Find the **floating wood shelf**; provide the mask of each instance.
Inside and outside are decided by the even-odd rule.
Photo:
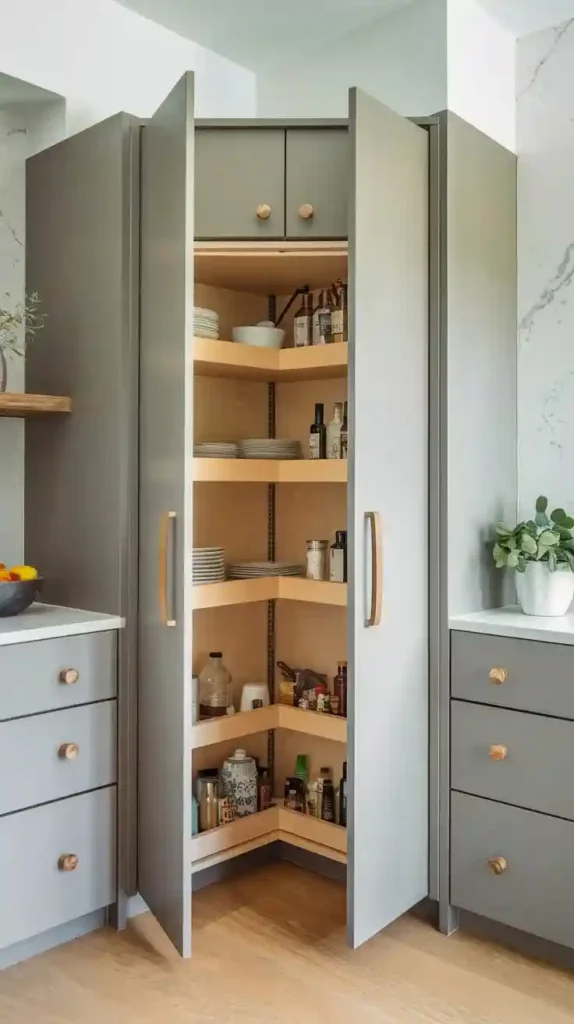
[[[269,381],[296,381],[341,378],[347,376],[348,360],[348,347],[347,343],[276,350],[218,340],[213,340],[194,337],[193,342],[194,368],[196,375],[225,378]]]
[[[70,397],[14,393],[0,393],[0,417],[21,418],[36,417],[54,414],[66,414],[72,411],[72,401]]]
[[[231,741],[265,731],[281,728],[307,735],[345,743],[347,736],[347,720],[337,716],[298,709],[276,704],[265,708],[228,715],[197,723],[192,729],[192,749],[195,750],[222,742]]]
[[[200,243],[194,247],[194,275],[197,283],[238,291],[243,291],[266,296],[270,294],[289,295],[299,286],[308,285],[310,289],[325,288],[338,279],[347,280],[347,242],[279,243],[275,242],[237,243]]]
[[[258,579],[225,581],[220,583],[204,584],[193,587],[193,608],[197,610],[278,599],[306,602],[345,607],[347,602],[347,584],[308,580],[297,577],[286,577],[270,578],[264,577]]]
[[[230,482],[297,483],[347,483],[347,461],[333,459],[263,460],[195,458],[194,463],[193,476],[194,482]]]

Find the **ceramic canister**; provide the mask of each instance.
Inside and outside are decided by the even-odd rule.
[[[224,794],[232,799],[235,806],[237,818],[257,812],[257,766],[254,758],[250,756],[242,749],[238,749],[224,761],[220,775],[222,787]]]

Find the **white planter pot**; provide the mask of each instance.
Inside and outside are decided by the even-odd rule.
[[[560,567],[551,573],[546,563],[529,562],[524,573],[516,572],[516,584],[518,600],[524,614],[552,617],[558,617],[566,614],[574,597],[574,573],[567,567]]]

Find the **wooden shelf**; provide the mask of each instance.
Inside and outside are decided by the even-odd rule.
[[[290,837],[298,837],[330,850],[343,854],[347,853],[347,829],[311,816],[293,811],[279,805],[277,809],[279,818],[278,827]]]
[[[278,599],[315,603],[343,607],[347,604],[347,584],[308,580],[297,577],[284,577],[270,578],[264,577],[258,579],[225,581],[220,583],[204,584],[193,587],[193,608],[197,610]]]
[[[194,368],[196,375],[223,378],[257,380],[271,382],[342,378],[346,376],[348,365],[348,344],[344,343],[300,348],[268,349],[225,341],[194,337],[193,342]]]
[[[314,460],[310,459],[288,460],[263,460],[194,458],[193,482],[238,482],[248,483],[253,482],[276,483],[347,483],[347,461],[331,459]]]
[[[191,843],[192,855],[192,865],[202,861],[201,867],[210,866],[204,862],[209,859],[210,863],[216,863],[229,858],[229,851],[257,839],[260,840],[276,832],[278,825],[278,812],[276,806],[267,810],[240,818],[228,825],[224,825],[193,837]],[[245,851],[239,850],[231,856],[234,856]],[[264,845],[264,842],[258,842],[256,846]]]
[[[347,739],[347,722],[345,718],[329,714],[304,710],[279,704],[275,706],[277,713],[276,727],[285,729],[303,734],[333,741],[345,743]]]
[[[0,393],[0,417],[20,418],[33,417],[38,417],[53,414],[69,414],[72,409],[72,401],[70,397],[12,393]]]
[[[347,242],[324,242],[296,243],[282,242],[204,243],[198,242],[194,250],[194,269],[195,279],[198,283],[238,291],[243,291],[266,296],[270,294],[289,295],[298,287],[308,285],[311,290],[328,287],[338,279],[347,280]]]
[[[194,750],[256,734],[265,731],[281,728],[307,735],[345,743],[347,738],[347,724],[346,719],[328,714],[308,711],[277,704],[265,708],[228,715],[200,722],[192,727],[192,749]]]

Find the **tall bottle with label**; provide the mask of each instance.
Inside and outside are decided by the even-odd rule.
[[[326,443],[327,449],[327,459],[341,459],[341,437],[343,410],[343,403],[334,403],[333,417],[327,427]]]
[[[331,342],[331,326],[332,308],[329,290],[322,290],[319,294],[318,304],[313,313],[313,345],[319,345],[326,344]]]
[[[346,461],[348,457],[348,404],[345,400],[343,410],[343,416],[340,435],[340,457]]]
[[[315,422],[310,426],[309,445],[309,459],[321,459],[326,458],[326,428],[324,422],[324,407],[323,403],[315,403]]]
[[[337,281],[337,287],[335,293],[335,302],[331,317],[331,342],[336,343],[347,342],[347,285]]]
[[[295,315],[293,325],[293,331],[294,347],[304,347],[311,346],[313,342],[313,308],[312,304],[313,300],[312,293],[303,294],[301,305]]]

